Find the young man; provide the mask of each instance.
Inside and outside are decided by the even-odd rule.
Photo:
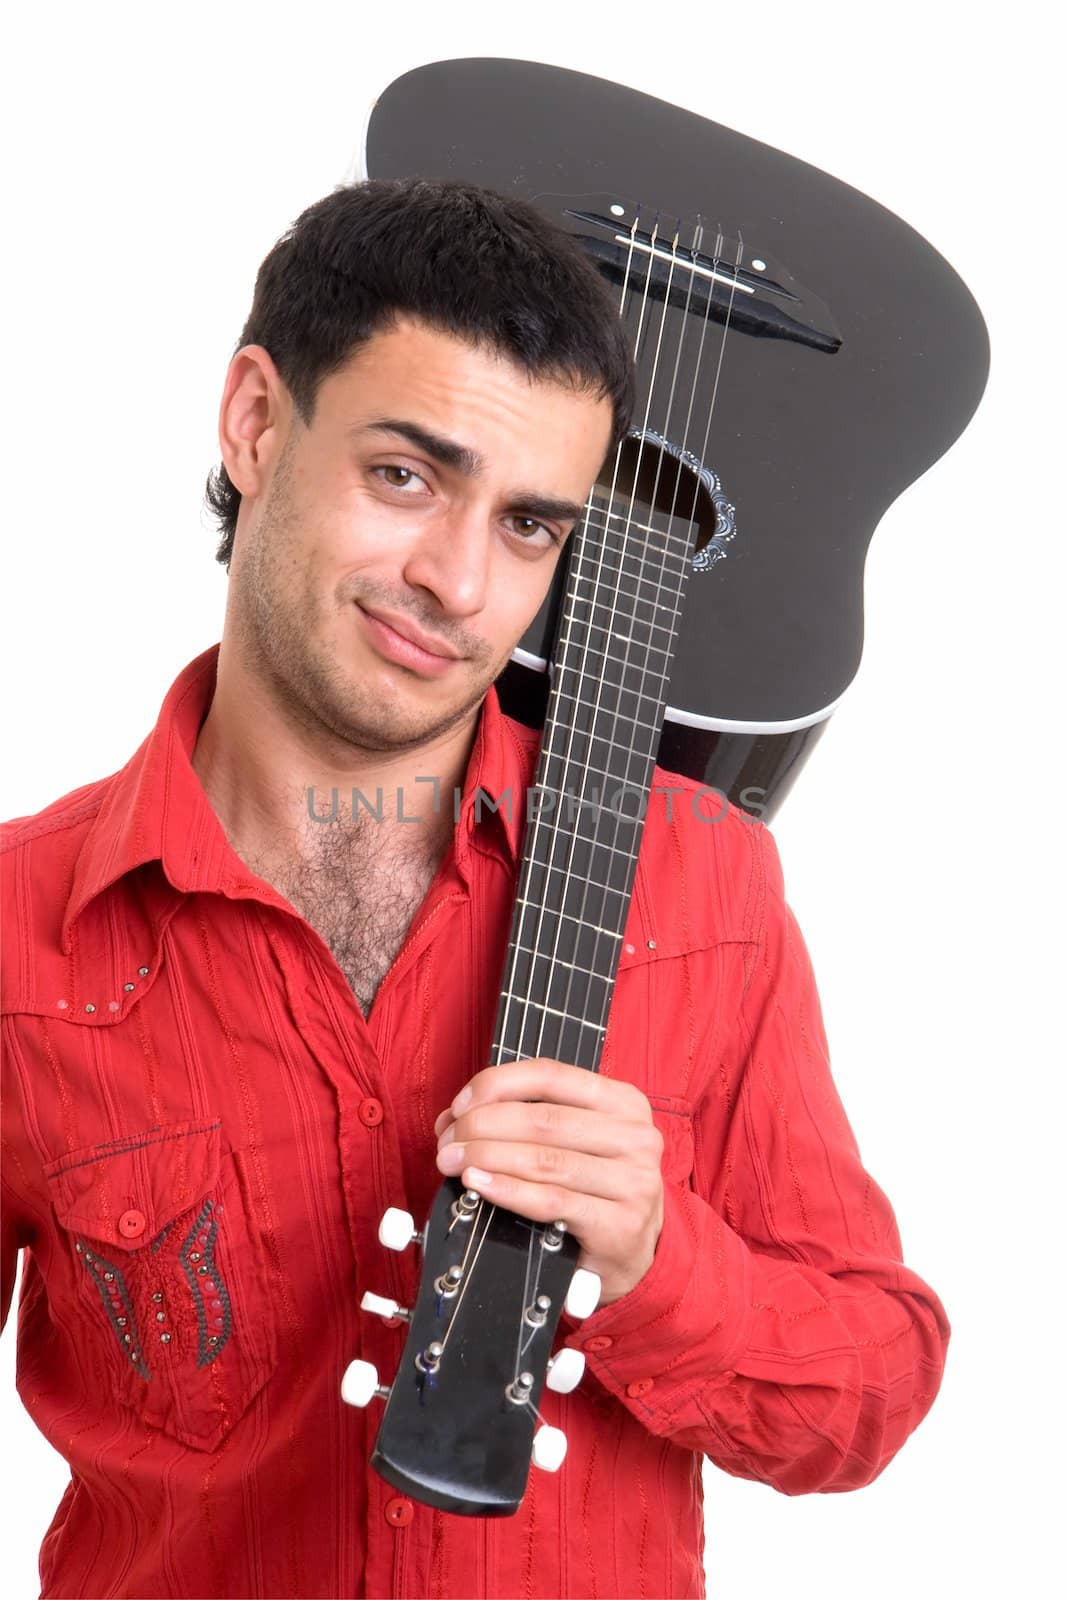
[[[475,794],[523,796],[532,781],[538,737],[502,716],[492,683],[540,604],[591,487],[628,425],[632,377],[614,305],[578,249],[527,206],[462,185],[370,183],[340,190],[306,210],[261,266],[251,313],[226,376],[218,427],[224,465],[208,482],[230,580],[223,639],[179,674],[152,733],[123,770],[5,828],[4,1307],[19,1247],[28,1249],[19,1316],[20,1396],[73,1473],[41,1552],[45,1596],[677,1596],[702,1594],[701,1457],[790,1494],[854,1488],[874,1479],[925,1414],[938,1389],[949,1331],[938,1297],[904,1265],[890,1204],[864,1170],[832,1081],[815,985],[768,830],[732,807],[723,815],[677,778],[673,803],[650,806],[600,1075],[546,1058],[485,1070],[522,843],[523,808],[476,808]],[[565,1220],[603,1284],[599,1309],[563,1334],[588,1360],[580,1388],[542,1403],[570,1444],[560,1473],[534,1473],[519,1514],[501,1521],[444,1515],[398,1494],[366,1466],[379,1415],[341,1405],[341,1376],[354,1356],[394,1370],[404,1329],[359,1312],[366,1288],[412,1303],[418,1261],[380,1248],[376,1223],[390,1204],[424,1218],[443,1172],[534,1220]]]

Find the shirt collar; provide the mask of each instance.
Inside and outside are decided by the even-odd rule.
[[[159,861],[170,884],[179,892],[211,891],[278,901],[270,887],[250,873],[232,848],[191,762],[197,739],[213,699],[220,646],[217,642],[187,665],[168,690],[155,727],[129,761],[108,784],[102,804],[91,825],[76,864],[62,926],[62,949],[70,953],[72,926],[86,906],[105,889],[148,862]],[[540,737],[503,715],[495,687],[491,685],[484,700],[462,790],[455,836],[456,863],[464,869],[472,835],[498,841],[508,863],[517,862],[521,846],[525,796]]]

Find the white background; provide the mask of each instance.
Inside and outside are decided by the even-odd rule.
[[[1062,581],[1061,445],[1052,428],[1063,368],[1061,187],[1048,152],[1058,96],[1043,8],[1026,3],[983,14],[964,5],[720,4],[690,0],[631,14],[599,4],[429,6],[399,5],[36,6],[8,25],[2,101],[10,176],[5,214],[5,607],[2,647],[6,753],[0,815],[24,815],[121,766],[146,734],[178,669],[219,636],[226,582],[200,495],[214,463],[221,384],[262,257],[299,212],[345,177],[373,95],[411,65],[451,56],[510,55],[576,67],[672,100],[831,171],[902,215],[955,265],[985,311],[994,350],[988,395],[962,440],[885,515],[867,560],[865,653],[860,671],[775,824],[789,894],[815,962],[837,1080],[866,1164],[894,1202],[908,1261],[942,1295],[954,1328],[946,1379],[932,1413],[877,1483],[855,1494],[793,1498],[708,1470],[708,1592],[722,1600],[1047,1595],[1063,1581],[1051,1536],[1060,1496],[1063,1218],[1051,1174],[1060,1143],[1062,857],[1059,844],[1062,697],[1053,684]],[[36,1595],[36,1551],[66,1481],[66,1468],[29,1422],[13,1391],[14,1317],[0,1347],[5,1486],[0,1499],[4,1594]]]

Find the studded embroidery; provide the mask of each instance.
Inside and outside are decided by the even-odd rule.
[[[191,1230],[183,1242],[179,1253],[181,1262],[192,1291],[197,1314],[198,1332],[197,1366],[201,1367],[211,1363],[221,1351],[229,1338],[231,1329],[231,1310],[229,1296],[217,1270],[214,1255],[218,1226],[212,1201],[207,1200]]]
[[[95,1249],[78,1240],[75,1247],[98,1289],[103,1304],[124,1356],[142,1378],[149,1381],[151,1374],[144,1358],[141,1338],[137,1328],[131,1299],[125,1276],[119,1267],[100,1255]]]

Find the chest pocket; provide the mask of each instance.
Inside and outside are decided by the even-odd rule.
[[[155,1127],[119,1140],[68,1152],[45,1167],[57,1219],[66,1234],[77,1276],[76,1301],[86,1323],[86,1352],[118,1399],[133,1408],[145,1422],[198,1449],[211,1450],[231,1431],[272,1372],[277,1360],[261,1246],[247,1198],[238,1154],[222,1152],[219,1123],[180,1123]]]

